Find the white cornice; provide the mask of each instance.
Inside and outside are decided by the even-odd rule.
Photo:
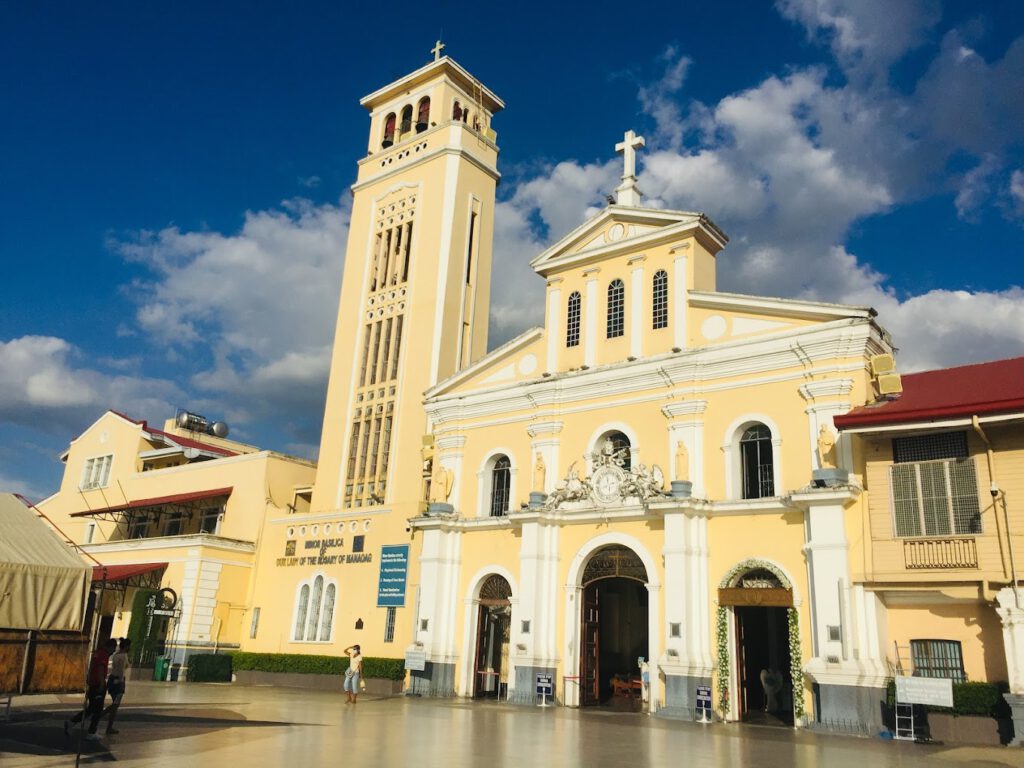
[[[367,187],[381,183],[392,177],[403,174],[408,170],[423,164],[437,157],[444,155],[455,155],[460,157],[473,165],[496,181],[500,180],[501,176],[495,167],[488,165],[467,150],[461,147],[444,144],[438,148],[410,158],[410,163],[400,163],[391,169],[380,173],[371,175],[364,179],[353,184],[350,188],[353,195]],[[372,161],[377,161],[381,159],[381,155],[370,155],[359,161],[359,165]],[[438,126],[437,130],[445,126]]]
[[[558,434],[563,428],[563,421],[544,421],[532,424],[527,429],[528,435],[533,438],[544,434]]]
[[[703,414],[706,409],[708,404],[708,400],[688,400],[690,401],[676,402],[669,403],[662,407],[662,412],[668,419],[678,418],[684,416]]]
[[[459,449],[465,446],[467,439],[465,435],[449,435],[436,438],[435,444],[439,450],[446,450]]]
[[[156,537],[81,545],[81,549],[91,555],[98,555],[114,553],[129,553],[158,550],[190,548],[199,546],[216,550],[250,553],[256,552],[254,542],[233,539],[207,534],[191,534],[180,536]]]
[[[360,99],[360,104],[368,109],[372,108],[374,103],[386,98],[392,93],[400,93],[431,77],[434,70],[441,71],[448,69],[470,85],[479,85],[481,92],[489,98],[493,103],[488,106],[488,111],[495,113],[504,107],[503,101],[463,67],[448,56],[444,56],[437,60],[433,61]],[[447,72],[445,78],[447,81],[449,76]]]
[[[847,395],[852,391],[854,382],[852,378],[844,378],[840,379],[830,379],[812,382],[802,385],[799,389],[800,394],[807,400],[812,400],[820,397],[837,396]]]
[[[749,310],[754,309],[789,315],[803,316],[814,319],[824,317],[841,318],[867,318],[874,317],[875,311],[869,307],[770,297],[765,297],[719,292],[690,291],[688,295],[691,306],[695,307],[715,309]]]

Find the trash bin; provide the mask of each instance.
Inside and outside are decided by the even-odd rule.
[[[158,681],[165,681],[167,678],[167,673],[170,661],[170,658],[165,656],[159,656],[155,658],[154,667],[153,680]]]

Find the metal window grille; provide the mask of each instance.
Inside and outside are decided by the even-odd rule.
[[[501,456],[495,461],[492,471],[492,481],[490,511],[490,516],[503,516],[507,514],[509,502],[510,488],[510,460],[505,456]]]
[[[336,587],[333,583],[328,585],[326,589],[320,629],[319,640],[324,641],[329,641],[331,637],[333,625],[333,615],[336,597]]]
[[[616,338],[624,335],[624,283],[619,279],[615,279],[609,284],[607,292],[607,338]]]
[[[904,463],[930,461],[944,459],[968,458],[967,440],[965,431],[906,437],[897,437],[892,440],[893,457],[894,463]]]
[[[580,337],[581,309],[581,294],[578,292],[574,292],[569,295],[567,310],[566,341],[566,347],[574,347],[579,345]]]
[[[912,463],[893,464],[890,468],[890,486],[896,535],[902,537],[964,535],[981,533],[981,509],[978,495],[976,471],[973,459],[964,458]]]
[[[966,682],[966,676],[963,665],[961,642],[957,641],[939,640],[910,640],[914,676],[951,679],[955,682]]]
[[[652,308],[652,321],[653,329],[659,329],[667,327],[668,323],[668,274],[665,270],[660,270],[654,274],[653,283]]]
[[[314,579],[312,595],[310,603],[309,618],[306,630],[306,640],[316,640],[322,602],[324,580],[322,576],[318,576]]]
[[[743,480],[743,499],[765,498],[774,496],[774,473],[773,450],[770,430],[765,425],[757,424],[747,429],[740,440],[741,468]]]
[[[293,639],[299,641],[304,640],[305,633],[306,618],[310,594],[310,586],[307,584],[303,584],[300,590],[296,615],[296,620]]]
[[[386,616],[384,638],[384,643],[390,643],[394,641],[394,637],[396,620],[396,607],[388,607],[386,610]]]

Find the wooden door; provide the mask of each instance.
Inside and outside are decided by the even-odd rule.
[[[488,608],[484,604],[478,607],[477,637],[474,670],[474,696],[483,696],[487,693],[486,678],[488,663],[488,642],[491,625]]]
[[[599,639],[600,627],[599,596],[597,584],[584,588],[581,642],[581,675],[582,705],[595,705],[600,703]]]
[[[734,609],[734,616],[736,632],[737,696],[738,716],[741,721],[748,709],[747,690],[746,656],[745,633],[742,609]]]

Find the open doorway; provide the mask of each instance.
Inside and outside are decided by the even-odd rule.
[[[584,572],[583,582],[581,626],[581,667],[580,671],[581,705],[606,705],[626,709],[638,709],[642,700],[642,685],[639,659],[647,657],[649,648],[647,575],[645,568],[637,555],[626,547],[614,546],[599,550],[593,555]]]
[[[735,608],[737,648],[737,673],[739,696],[740,717],[743,721],[761,724],[792,725],[792,684],[790,678],[790,655],[788,639],[788,610],[783,607],[766,607],[744,606]]]
[[[490,698],[499,699],[507,695],[508,686],[511,603],[511,587],[502,576],[495,574],[489,577],[481,587],[477,613],[477,636],[474,669],[473,698]]]
[[[742,721],[768,725],[793,725],[793,691],[791,667],[789,612],[793,605],[793,594],[789,582],[769,567],[752,564],[748,568],[738,567],[719,589],[719,605],[732,609],[735,633],[732,664],[735,677],[735,704],[734,715]]]

